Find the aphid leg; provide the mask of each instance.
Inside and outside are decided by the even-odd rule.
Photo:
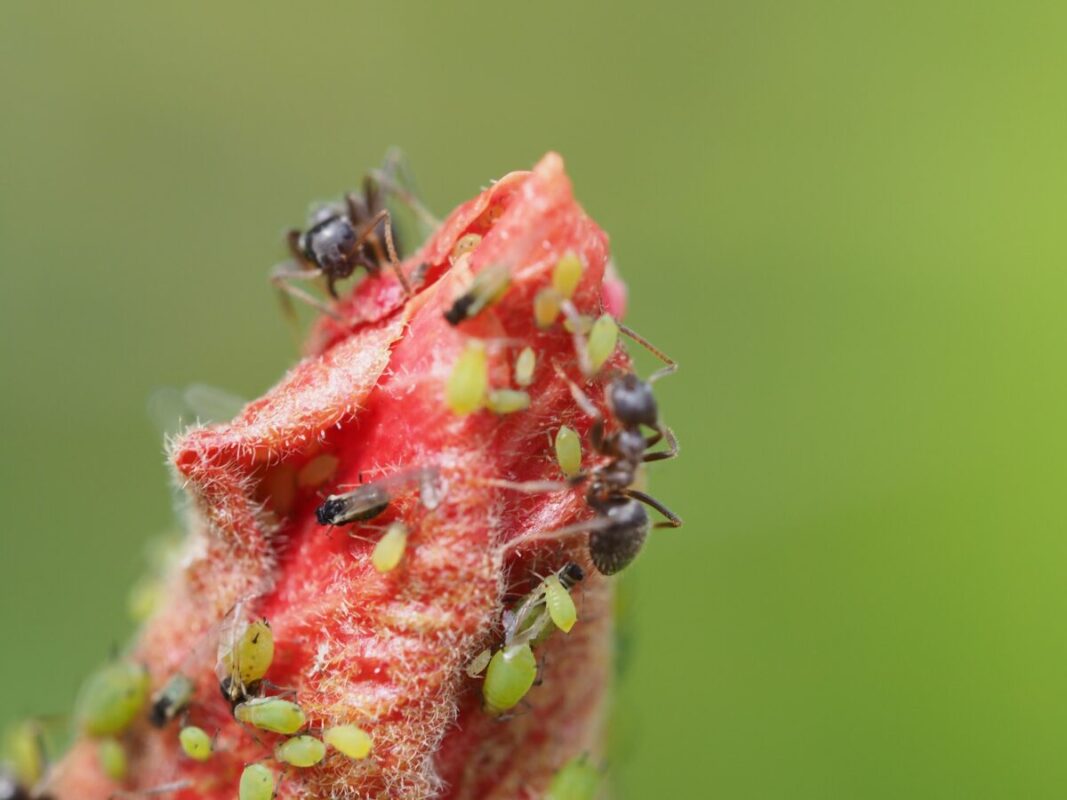
[[[677,528],[683,526],[683,520],[679,517],[667,507],[657,500],[644,492],[632,489],[626,489],[623,494],[646,504],[653,508],[667,518],[667,521],[654,524],[654,528]]]
[[[406,294],[411,295],[411,287],[400,266],[400,261],[395,248],[392,231],[392,222],[390,212],[386,209],[382,209],[366,222],[362,231],[357,238],[356,247],[368,242],[375,246],[377,242],[376,227],[384,222],[384,236],[389,264],[397,276]]]
[[[678,370],[678,363],[649,341],[632,329],[620,322],[618,325],[619,330],[631,339],[645,348],[659,359],[664,362],[665,366],[655,372],[649,377],[648,382],[653,383],[661,378],[673,373]]]
[[[292,305],[290,297],[296,298],[339,322],[344,322],[343,318],[332,308],[321,300],[308,292],[290,283],[295,280],[316,280],[322,277],[323,273],[320,268],[306,269],[293,266],[293,262],[285,262],[276,267],[270,277],[271,282],[280,292],[279,296],[282,306],[283,312],[291,322],[296,323],[295,310]]]
[[[650,447],[658,443],[661,439],[665,439],[667,444],[667,449],[645,454],[641,461],[645,463],[673,459],[679,454],[679,447],[678,442],[671,428],[662,425],[655,434],[646,438],[646,446]]]

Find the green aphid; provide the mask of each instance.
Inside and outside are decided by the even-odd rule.
[[[239,721],[267,731],[288,735],[295,733],[303,727],[306,721],[305,715],[300,706],[292,702],[275,698],[255,698],[237,705],[234,709],[234,716]]]
[[[126,778],[128,764],[125,750],[120,742],[110,736],[99,740],[97,747],[97,755],[100,766],[104,774],[114,781],[121,782]]]
[[[527,387],[532,383],[537,360],[535,351],[531,347],[527,346],[520,353],[516,360],[514,370],[515,383],[521,387]]]
[[[565,633],[569,632],[577,621],[577,611],[573,600],[569,592],[562,584],[558,576],[554,574],[548,577],[544,582],[545,592],[545,601],[550,616],[554,624]]]
[[[273,633],[267,620],[261,619],[245,624],[238,611],[231,620],[229,629],[220,639],[216,671],[223,694],[232,702],[238,702],[246,697],[250,688],[255,686],[265,675],[273,661],[274,651]]]
[[[152,698],[152,703],[149,713],[149,720],[155,727],[162,727],[186,710],[190,704],[195,692],[195,686],[189,678],[181,673],[175,673]]]
[[[515,707],[527,694],[535,681],[537,672],[537,664],[529,643],[505,648],[495,653],[490,660],[482,688],[486,710],[492,714],[501,714]]]
[[[275,793],[275,776],[273,771],[265,765],[258,763],[254,763],[245,767],[240,778],[238,800],[273,800]]]
[[[372,553],[372,564],[379,573],[386,573],[392,571],[400,564],[406,549],[408,534],[408,529],[403,523],[395,522],[389,526],[386,532],[376,544]]]
[[[567,252],[559,261],[554,268],[552,278],[552,285],[563,298],[570,299],[573,295],[581,279],[584,267],[579,257],[574,252]]]
[[[130,662],[118,661],[106,666],[89,678],[82,690],[79,699],[77,717],[80,727],[87,735],[99,737],[116,735],[126,730],[146,704],[149,688],[149,674],[144,666]]]
[[[179,736],[180,745],[185,755],[194,760],[204,762],[210,759],[213,753],[213,745],[211,737],[201,728],[194,726],[188,726],[181,729]]]
[[[321,762],[325,756],[326,748],[325,743],[311,736],[303,735],[286,740],[275,747],[274,755],[277,760],[295,767],[302,768],[311,767]]]
[[[529,394],[523,391],[508,389],[499,389],[489,392],[485,405],[494,413],[502,415],[513,413],[527,409],[531,402]]]
[[[567,762],[555,775],[545,795],[545,800],[594,800],[600,781],[600,773],[582,756]]]
[[[563,425],[558,430],[555,440],[555,449],[557,461],[563,474],[569,478],[577,475],[581,471],[582,453],[581,441],[579,435],[570,427]]]
[[[323,731],[323,740],[331,747],[349,758],[358,760],[366,758],[371,751],[373,742],[369,733],[354,725],[341,725],[329,728]]]
[[[477,340],[470,340],[457,360],[446,385],[446,403],[454,413],[463,415],[472,413],[483,407],[488,386],[488,361],[484,344]]]
[[[44,733],[39,723],[30,719],[18,723],[10,728],[4,736],[3,756],[2,761],[21,786],[32,786],[39,782],[43,776],[47,762],[44,739]]]
[[[538,291],[533,301],[535,324],[542,329],[550,327],[557,319],[561,311],[564,298],[555,287],[547,287]]]
[[[603,314],[593,324],[588,336],[587,350],[589,363],[592,373],[596,373],[612,355],[616,348],[619,332],[618,323],[608,314]]]

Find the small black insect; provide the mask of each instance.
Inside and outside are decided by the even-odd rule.
[[[392,500],[398,493],[414,486],[418,487],[422,506],[431,509],[438,505],[446,488],[437,469],[432,467],[422,467],[403,470],[371,483],[364,484],[348,492],[329,496],[316,510],[316,518],[320,525],[337,526],[373,519],[385,511]]]
[[[167,682],[152,698],[152,702],[149,711],[149,720],[156,728],[161,728],[186,710],[189,706],[195,691],[195,687],[192,681],[182,673],[176,673]]]
[[[296,280],[314,280],[325,277],[327,292],[337,299],[336,283],[351,276],[361,266],[371,275],[378,275],[386,265],[394,270],[406,293],[411,293],[411,287],[399,264],[392,221],[389,210],[384,207],[378,181],[369,175],[364,181],[362,194],[353,192],[346,195],[343,204],[326,204],[313,210],[303,231],[295,229],[289,231],[287,241],[293,260],[279,265],[272,274],[271,280],[282,292],[309,304],[326,314],[337,316],[332,309],[316,297],[290,282]]]

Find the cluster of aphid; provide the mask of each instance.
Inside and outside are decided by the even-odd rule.
[[[274,747],[272,758],[247,765],[239,778],[238,800],[272,800],[280,780],[268,762],[272,760],[285,768],[308,768],[323,762],[328,747],[353,760],[367,758],[372,748],[371,736],[356,725],[344,724],[312,731],[301,705],[286,698],[290,692],[268,697],[264,691],[271,686],[265,677],[274,659],[274,637],[267,619],[245,620],[239,605],[228,617],[220,634],[216,672],[220,691],[232,710],[233,718],[242,725],[287,737]],[[190,723],[197,684],[183,672],[175,673],[150,697],[150,674],[143,665],[118,659],[92,675],[82,690],[76,716],[79,729],[97,742],[97,754],[102,773],[119,783],[127,776],[127,754],[121,738],[143,714],[154,727],[163,729],[176,721],[179,746],[186,757],[196,762],[208,762],[216,751],[216,739],[202,727]],[[0,800],[51,800],[48,794],[34,794],[28,788],[42,779],[46,763],[39,733],[30,739],[36,729],[25,726],[7,741],[13,776],[0,778]],[[149,790],[155,794],[187,788],[190,783],[182,781]]]
[[[667,364],[646,382],[629,371],[606,379],[607,418],[558,362],[551,367],[567,385],[578,408],[592,419],[588,440],[600,463],[583,470],[582,438],[566,424],[554,431],[554,455],[563,480],[487,482],[497,488],[532,493],[568,491],[583,485],[591,518],[560,529],[524,535],[504,544],[507,552],[533,542],[586,534],[589,559],[601,574],[614,575],[634,561],[652,525],[644,505],[652,506],[667,518],[655,527],[681,525],[681,519],[635,486],[642,464],[674,457],[679,450],[673,434],[660,420],[651,383],[676,369],[675,363],[606,313],[596,318],[578,311],[573,299],[585,270],[581,258],[570,252],[555,263],[550,284],[535,294],[532,311],[536,326],[545,331],[560,322],[573,339],[577,369],[587,381],[594,380],[615,352],[620,331],[647,347]],[[286,690],[268,696],[266,676],[274,657],[274,636],[266,619],[246,620],[239,603],[222,625],[216,671],[220,689],[237,723],[286,737],[274,747],[272,758],[247,764],[239,780],[239,800],[269,800],[277,795],[278,776],[270,761],[286,769],[314,767],[325,759],[328,747],[351,759],[367,758],[372,745],[369,734],[353,724],[310,730],[304,711]],[[399,266],[390,214],[381,203],[380,182],[401,194],[403,190],[382,175],[366,181],[362,195],[348,194],[344,206],[326,206],[312,214],[307,230],[290,232],[288,241],[294,260],[276,270],[271,280],[286,293],[336,318],[333,308],[290,282],[307,278],[322,279],[330,296],[337,298],[335,284],[361,267],[374,277],[388,265],[408,294],[412,283]],[[174,673],[152,697],[147,668],[127,661],[115,661],[92,677],[83,691],[78,712],[79,729],[96,741],[101,771],[119,783],[127,775],[127,756],[121,738],[143,713],[157,729],[176,723],[178,744],[186,757],[200,763],[211,759],[219,743],[206,729],[189,722],[195,711],[196,681],[183,672]],[[534,651],[556,629],[569,633],[579,618],[571,592],[584,578],[582,567],[571,561],[541,580],[502,616],[499,646],[483,650],[466,669],[471,678],[482,676],[483,707],[497,717],[515,709],[537,681],[538,665]],[[513,368],[514,387],[490,387],[487,343],[471,337],[454,364],[445,386],[445,403],[457,415],[471,414],[484,408],[496,414],[517,414],[530,406],[538,355],[529,345],[518,353]],[[402,492],[416,488],[422,506],[431,511],[441,503],[449,487],[439,467],[404,468],[382,479],[325,498],[315,511],[320,525],[343,526],[375,519]],[[39,736],[28,726],[9,741],[13,777],[0,776],[0,800],[53,800],[26,787],[40,783],[46,767]],[[480,270],[443,314],[455,327],[487,310],[509,291],[511,270],[500,264]],[[585,800],[594,796],[600,773],[582,757],[561,767],[545,797]],[[379,573],[394,570],[403,559],[409,531],[399,520],[389,525],[375,546],[370,560]],[[451,255],[453,269],[463,275],[482,237],[470,232],[459,239]],[[314,484],[323,483],[336,466],[336,458]],[[178,790],[189,785],[181,782],[154,791]]]

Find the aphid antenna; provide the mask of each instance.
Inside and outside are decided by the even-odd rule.
[[[648,379],[648,383],[653,383],[661,378],[676,372],[679,367],[678,363],[644,337],[625,324],[617,322],[619,330],[629,338],[642,346],[663,362],[665,366],[653,373]]]

